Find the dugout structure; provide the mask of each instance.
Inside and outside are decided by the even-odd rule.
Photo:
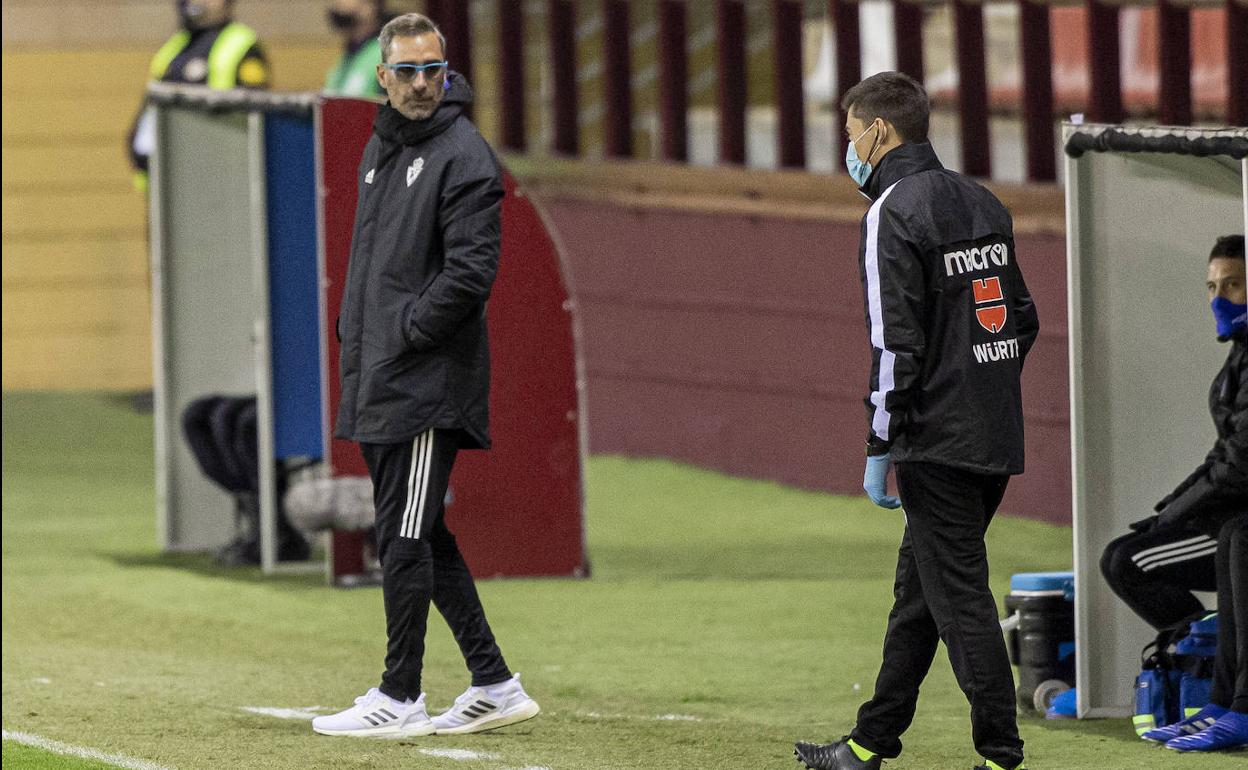
[[[153,310],[157,529],[159,546],[168,551],[211,551],[233,535],[231,500],[202,475],[181,434],[180,418],[187,404],[208,393],[257,396],[262,568],[267,573],[291,567],[277,562],[276,531],[278,476],[282,464],[321,462],[329,475],[368,475],[357,445],[330,438],[338,400],[338,343],[335,330],[355,214],[359,162],[378,104],[363,100],[152,84],[147,95],[157,131],[150,176],[150,222]],[[468,563],[477,576],[584,575],[589,571],[584,542],[582,472],[586,441],[578,331],[563,261],[535,206],[505,174],[502,259],[488,310],[494,373],[491,400],[492,451],[462,453],[452,477],[446,512]],[[328,536],[327,573],[336,584],[356,584],[366,569],[363,533],[335,531]]]
[[[1101,576],[1099,562],[1105,545],[1154,512],[1152,507],[1202,461],[1215,439],[1207,408],[1208,386],[1226,357],[1227,347],[1216,342],[1204,281],[1208,252],[1218,235],[1246,232],[1248,211],[1248,129],[1145,128],[1067,123],[1063,126],[1067,216],[1071,439],[1078,706],[1079,717],[1123,716],[1132,713],[1134,680],[1140,669],[1140,650],[1155,634],[1116,597]]]

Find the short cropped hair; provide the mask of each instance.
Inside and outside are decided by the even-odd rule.
[[[1210,253],[1209,261],[1220,258],[1245,259],[1245,236],[1232,234],[1219,237],[1216,241]]]
[[[413,13],[408,13],[396,17],[385,24],[380,33],[379,38],[383,62],[388,61],[389,49],[394,37],[413,37],[425,34],[432,33],[436,35],[441,45],[444,59],[447,54],[447,45],[445,37],[436,24],[429,18],[421,14]]]
[[[928,137],[930,113],[930,100],[923,86],[915,79],[903,73],[890,71],[878,73],[863,80],[848,90],[841,99],[840,107],[848,113],[851,109],[856,117],[868,123],[880,117],[894,126],[903,142],[917,142],[926,141]]]

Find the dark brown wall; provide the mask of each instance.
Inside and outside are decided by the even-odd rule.
[[[591,451],[673,458],[737,475],[770,479],[805,488],[860,495],[866,421],[864,404],[870,356],[857,263],[858,225],[830,222],[636,208],[599,201],[549,198],[542,205],[571,263],[572,293],[580,308],[588,375],[589,432]],[[1070,521],[1069,447],[1064,239],[1053,235],[1017,236],[1019,261],[1039,309],[1042,331],[1024,372],[1028,472],[1013,482],[1002,510],[1006,512],[1063,524]]]

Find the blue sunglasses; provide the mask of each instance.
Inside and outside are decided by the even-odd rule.
[[[422,64],[404,63],[388,63],[381,65],[391,71],[400,82],[412,82],[418,73],[422,73],[427,80],[434,80],[445,75],[448,65],[448,61],[436,61]]]

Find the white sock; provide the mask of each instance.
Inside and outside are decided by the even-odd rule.
[[[416,704],[418,700],[413,700],[409,698],[404,701],[400,701],[389,696],[379,690],[379,693],[387,699],[391,703],[398,707],[407,708]],[[423,697],[425,693],[421,693],[421,697]]]
[[[484,688],[487,694],[493,697],[501,696],[519,689],[520,685],[517,676],[513,676],[512,678],[496,684],[489,685]]]

